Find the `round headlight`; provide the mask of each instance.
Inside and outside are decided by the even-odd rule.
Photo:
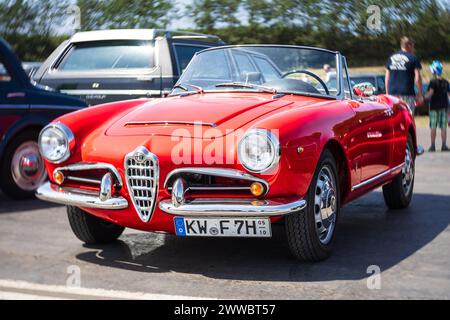
[[[74,143],[74,136],[68,127],[61,123],[53,123],[46,126],[41,132],[39,136],[39,146],[40,152],[43,157],[49,161],[53,163],[61,163],[69,158],[71,149]]]
[[[258,173],[266,171],[278,164],[280,153],[280,146],[277,138],[269,131],[262,129],[253,129],[246,134],[241,140],[238,147],[238,154],[239,160],[245,168],[249,171]]]

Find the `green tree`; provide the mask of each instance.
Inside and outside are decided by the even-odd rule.
[[[19,57],[25,60],[43,60],[54,48],[61,41],[54,37],[65,18],[65,11],[69,1],[63,0],[56,1],[50,0],[35,1],[31,0],[0,0],[0,36],[4,38],[12,45]]]
[[[171,19],[176,18],[173,2],[166,0],[136,0],[132,1],[124,0],[77,0],[77,4],[80,8],[81,14],[81,30],[87,30],[113,28],[163,28],[167,26]]]
[[[241,24],[237,15],[241,5],[241,0],[224,0],[220,1],[214,0],[194,0],[192,4],[186,6],[186,13],[191,17],[192,17],[197,28],[209,32],[211,32],[219,28],[231,28],[236,27]]]

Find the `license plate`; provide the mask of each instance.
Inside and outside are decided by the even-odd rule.
[[[181,236],[214,237],[271,237],[271,224],[269,218],[193,218],[175,217],[174,220],[176,235]]]

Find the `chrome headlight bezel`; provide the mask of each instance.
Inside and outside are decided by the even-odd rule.
[[[50,162],[55,164],[59,164],[67,160],[70,156],[75,144],[75,139],[74,135],[70,129],[62,123],[58,122],[56,123],[52,123],[48,125],[42,129],[39,135],[38,142],[40,154],[41,154],[43,158]],[[52,159],[47,156],[49,155],[45,153],[42,146],[42,139],[44,135],[48,130],[55,130],[60,132],[65,141],[66,149],[64,153],[60,158],[56,159]]]
[[[251,129],[242,137],[238,144],[237,152],[239,161],[247,171],[254,173],[263,173],[268,171],[274,168],[278,165],[281,155],[281,147],[278,139],[271,131],[264,129]],[[251,136],[256,136],[265,140],[270,147],[272,153],[270,157],[270,161],[259,167],[251,166],[245,158],[245,144]]]

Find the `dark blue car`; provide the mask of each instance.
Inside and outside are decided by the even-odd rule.
[[[21,63],[8,44],[0,37],[0,187],[5,194],[13,198],[21,199],[33,196],[36,189],[47,178],[42,159],[39,154],[37,141],[40,130],[52,120],[64,114],[87,106],[86,102],[77,98],[54,92],[50,89],[33,83],[23,69]]]

